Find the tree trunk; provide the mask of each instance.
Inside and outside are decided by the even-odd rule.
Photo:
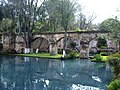
[[[31,45],[32,43],[29,36],[28,35],[25,41],[26,45],[26,47],[24,53],[30,53],[31,51]]]
[[[66,55],[66,51],[67,41],[67,30],[65,30],[64,38],[64,42],[63,51],[63,57],[67,56]]]

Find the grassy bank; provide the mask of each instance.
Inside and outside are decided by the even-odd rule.
[[[55,59],[60,59],[62,55],[63,54],[51,55],[48,53],[36,53],[38,54],[34,53],[30,53],[28,54],[6,54],[8,55],[21,56],[34,57],[44,58]]]
[[[91,59],[92,62],[107,62],[108,60],[108,56],[103,56],[105,57],[101,57],[100,59],[93,58],[95,59]]]

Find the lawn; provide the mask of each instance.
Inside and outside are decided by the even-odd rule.
[[[60,59],[62,55],[63,54],[51,55],[48,53],[36,53],[38,54],[34,53],[30,53],[28,54],[10,54],[10,55],[23,56],[36,57],[45,58],[56,59]]]

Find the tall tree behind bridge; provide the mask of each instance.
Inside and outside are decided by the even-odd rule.
[[[59,22],[60,20],[60,14],[58,10],[59,5],[59,1],[61,0],[46,0],[44,4],[45,4],[46,12],[48,16],[48,27],[50,31],[54,32],[59,31],[57,30],[60,24]]]
[[[66,50],[67,38],[67,32],[69,24],[69,23],[74,16],[75,12],[73,11],[76,11],[75,8],[76,10],[75,5],[77,5],[70,0],[61,0],[60,3],[60,7],[59,8],[61,16],[61,25],[63,28],[65,32],[64,37],[64,45],[63,50],[64,54]],[[64,56],[64,55],[63,54],[63,56]]]
[[[79,26],[80,30],[90,30],[90,29],[92,25],[92,21],[95,19],[94,15],[92,15],[87,18],[84,14],[80,13],[78,17],[79,17]]]
[[[40,2],[39,0],[3,0],[6,6],[11,6],[15,9],[12,10],[12,13],[14,13],[14,17],[16,21],[17,25],[17,32],[21,35],[22,35],[23,38],[25,42],[27,50],[26,52],[29,52],[31,47],[31,45],[33,38],[33,33],[32,33],[34,28],[34,24],[38,19],[38,18],[40,15],[42,11],[41,12],[41,8],[45,0]]]
[[[113,18],[109,18],[103,21],[99,26],[99,30],[108,31],[110,31],[111,32],[109,36],[110,39],[114,41],[112,42],[115,42],[118,46],[119,44],[119,51],[120,49],[120,22],[117,17]]]
[[[78,15],[77,20],[78,18],[77,22],[80,30],[90,30],[92,26],[92,23],[96,17],[94,13],[93,13],[90,15],[87,14],[86,16],[83,11],[85,11],[82,9],[84,8],[80,6],[80,5],[76,6],[79,7],[77,9],[78,13],[77,17]]]
[[[4,15],[2,9],[2,7],[4,6],[0,5],[0,21],[3,19]]]

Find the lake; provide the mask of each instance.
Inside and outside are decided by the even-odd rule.
[[[24,57],[10,56],[4,57],[6,56],[1,56],[0,59],[0,90],[107,90],[107,85],[111,80],[111,70],[110,66],[104,63],[90,62],[90,60],[84,60],[86,59],[78,60],[67,60],[63,61],[52,59],[35,58],[29,57]]]

